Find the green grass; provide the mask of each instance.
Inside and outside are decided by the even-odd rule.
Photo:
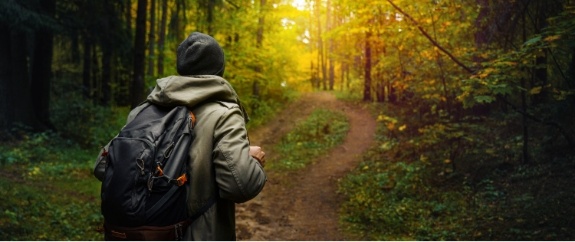
[[[102,224],[103,219],[99,211],[99,182],[92,176],[91,172],[93,163],[91,159],[95,155],[90,152],[72,147],[54,161],[43,161],[38,163],[20,162],[15,164],[2,166],[5,175],[0,177],[0,208],[0,240],[100,240],[104,238],[96,231]],[[54,147],[46,146],[44,148],[51,151]]]
[[[575,180],[571,179],[575,160],[572,151],[564,148],[558,152],[544,152],[545,144],[532,139],[533,151],[531,164],[520,163],[521,146],[516,146],[516,136],[506,134],[500,127],[518,127],[510,117],[504,122],[496,119],[483,121],[480,125],[435,123],[423,124],[413,115],[405,115],[411,111],[397,106],[379,106],[380,114],[377,136],[379,145],[369,150],[363,157],[363,162],[340,182],[339,191],[345,198],[340,219],[349,239],[354,240],[574,240],[575,228],[571,226],[575,212]],[[403,130],[396,128],[405,125]]]
[[[303,168],[314,161],[318,157],[326,153],[332,148],[342,143],[349,129],[349,125],[346,116],[340,112],[332,111],[324,109],[316,109],[307,119],[295,125],[292,131],[282,138],[278,145],[274,149],[280,159],[276,162],[269,162],[269,169],[284,170],[295,170]]]

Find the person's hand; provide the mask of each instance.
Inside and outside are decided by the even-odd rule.
[[[260,146],[250,146],[249,154],[256,159],[260,163],[262,167],[265,165],[265,151],[264,153]]]

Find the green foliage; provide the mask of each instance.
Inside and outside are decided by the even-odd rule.
[[[418,117],[410,116],[411,108],[389,105],[376,105],[380,113],[378,117],[378,144],[363,156],[363,162],[339,183],[339,191],[345,198],[340,219],[350,239],[359,240],[572,240],[574,231],[566,225],[571,219],[574,184],[570,174],[570,168],[575,160],[572,152],[558,154],[547,151],[545,143],[534,138],[530,140],[529,154],[534,160],[533,165],[520,164],[524,138],[515,133],[521,126],[516,116],[509,114],[503,118],[499,117],[477,119],[467,118],[458,123],[441,121],[435,123],[421,124]],[[402,132],[397,127],[407,126]]]
[[[102,226],[102,218],[99,212],[99,183],[92,175],[93,163],[97,150],[84,150],[75,142],[61,138],[56,133],[40,133],[27,136],[21,141],[1,145],[1,167],[5,175],[0,178],[0,211],[0,240],[99,240],[103,237],[95,230]]]
[[[276,162],[269,162],[270,169],[287,170],[293,170],[300,169],[311,163],[318,157],[342,142],[346,135],[349,128],[347,119],[343,113],[322,109],[316,109],[307,119],[297,124],[293,130],[280,140],[280,142],[274,150],[278,153],[279,160]]]
[[[87,158],[84,154],[85,151],[81,148],[80,143],[76,142],[73,140],[62,138],[59,134],[50,131],[39,133],[21,133],[21,139],[17,141],[8,142],[0,144],[0,165],[39,164],[56,161],[66,161],[72,164],[76,164],[80,162],[86,161]]]
[[[285,105],[295,99],[296,99],[299,94],[296,92],[289,90],[284,90],[286,91],[280,95],[286,95],[282,97],[277,97],[274,99],[269,99],[265,100],[251,96],[247,98],[242,98],[241,101],[249,116],[250,120],[247,126],[248,129],[260,126],[264,124],[274,117],[278,110],[282,110]]]
[[[465,192],[457,191],[438,191],[424,181],[427,174],[426,167],[420,161],[409,164],[403,162],[387,163],[372,161],[365,161],[360,165],[362,173],[351,173],[341,184],[340,189],[348,198],[343,208],[344,213],[343,220],[349,229],[362,231],[359,235],[361,240],[454,240],[468,231],[449,232],[448,228],[455,227],[468,216]]]
[[[482,63],[482,68],[474,75],[462,81],[462,92],[459,98],[465,107],[471,107],[478,104],[490,103],[501,97],[511,95],[517,97],[523,92],[533,97],[545,92],[552,93],[554,100],[559,101],[564,100],[568,97],[573,97],[575,92],[563,84],[566,80],[565,70],[570,70],[571,58],[568,53],[575,47],[572,40],[575,35],[575,7],[566,5],[564,10],[556,16],[548,19],[549,25],[539,33],[532,36],[521,45],[517,50],[505,51],[499,50],[483,53],[479,56],[487,60]],[[533,74],[532,70],[545,69],[549,76],[549,81],[543,83],[544,80],[536,80],[528,87],[520,83],[521,80],[530,80]],[[554,65],[542,65],[535,60],[543,58],[548,62],[552,61]]]
[[[435,162],[443,155],[442,148],[429,146],[443,141],[440,133],[425,135],[427,144],[425,148],[420,146],[422,141],[406,138],[417,134],[406,128],[414,126],[408,119],[404,120],[393,116],[379,115],[378,119],[379,123],[378,133],[388,133],[378,138],[379,145],[374,147],[364,155],[362,163],[351,173],[340,182],[339,190],[346,198],[342,208],[341,220],[344,227],[350,234],[350,238],[362,240],[455,240],[466,237],[471,232],[471,228],[463,228],[459,227],[462,221],[469,220],[470,214],[469,205],[465,201],[470,195],[469,188],[435,186],[437,180],[448,180],[443,162]],[[395,112],[384,112],[391,115]]]
[[[85,166],[83,169],[68,170],[84,174],[84,179],[89,179],[91,183],[76,179],[67,181],[60,177],[49,179],[48,175],[44,174],[41,182],[33,183],[25,179],[20,182],[4,178],[0,178],[0,185],[4,188],[0,193],[0,203],[2,207],[0,219],[0,240],[98,240],[102,238],[95,230],[102,224],[102,219],[99,213],[99,205],[96,201],[97,196],[80,191],[88,189],[95,189],[93,177],[88,177],[88,170]],[[11,174],[13,179],[19,174]],[[9,170],[16,173],[17,170]]]
[[[104,146],[108,141],[116,135],[125,123],[129,111],[129,107],[103,107],[92,103],[76,96],[67,96],[58,98],[53,102],[52,109],[52,120],[62,137],[72,140],[85,147],[95,148]],[[76,100],[71,103],[70,100]]]

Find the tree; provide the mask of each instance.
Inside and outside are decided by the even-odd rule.
[[[146,34],[146,18],[147,0],[138,0],[136,23],[136,31],[134,39],[134,44],[133,75],[132,84],[130,89],[131,99],[131,104],[132,108],[133,108],[140,104],[144,99],[145,64]]]
[[[158,37],[158,51],[157,68],[157,72],[158,76],[163,76],[164,74],[164,52],[166,36],[166,28],[168,11],[168,0],[161,0],[161,17],[159,30]]]
[[[368,29],[368,32],[366,32],[365,41],[364,53],[365,57],[364,70],[364,79],[363,100],[366,101],[370,101],[372,100],[371,93],[371,88],[372,79],[371,75],[372,61],[372,56],[371,51],[372,49],[370,41],[371,41],[371,33]]]
[[[0,17],[0,27],[5,33],[1,38],[2,48],[5,48],[0,63],[4,64],[0,68],[0,91],[3,99],[0,108],[1,130],[9,130],[18,126],[28,127],[40,131],[53,128],[49,118],[49,91],[51,75],[51,65],[53,30],[56,24],[53,18],[55,6],[55,1],[32,2],[21,0],[23,1],[9,1],[0,3]]]
[[[156,4],[156,0],[150,0],[151,4],[150,9],[150,18],[148,42],[148,54],[147,58],[148,62],[147,73],[148,76],[153,76],[154,74],[154,66],[155,54],[156,42],[155,44],[156,38],[156,11],[157,13]]]
[[[55,129],[50,120],[50,91],[52,75],[52,67],[51,69],[53,50],[53,30],[49,28],[41,28],[36,31],[34,41],[34,46],[33,61],[31,67],[31,95],[33,108],[40,125],[42,125],[41,129]],[[45,1],[40,1],[38,11],[41,14],[50,18],[53,18],[55,12],[56,2],[55,0],[43,0]]]

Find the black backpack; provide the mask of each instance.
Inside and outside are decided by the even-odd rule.
[[[107,159],[104,179],[101,188],[101,211],[105,220],[106,239],[120,239],[139,240],[158,239],[162,240],[181,239],[182,230],[190,223],[191,218],[187,214],[186,196],[188,175],[187,167],[189,152],[194,135],[195,118],[186,106],[164,107],[148,103],[132,121],[128,123],[110,143],[108,150],[102,154]],[[163,237],[154,232],[163,228],[166,230],[165,234],[174,235],[174,228],[177,236],[179,228],[180,237]]]

